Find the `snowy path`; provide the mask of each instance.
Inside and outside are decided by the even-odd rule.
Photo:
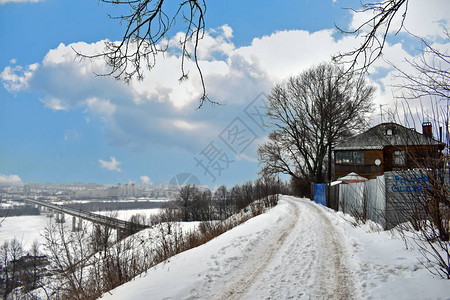
[[[173,257],[167,262],[149,270],[146,275],[105,295],[105,299],[290,299],[355,299],[355,289],[352,277],[345,259],[349,254],[340,241],[346,238],[335,230],[325,214],[310,201],[284,196],[277,207],[267,213],[252,219],[204,245]]]
[[[354,280],[346,262],[349,253],[340,241],[344,239],[334,228],[322,210],[308,200],[299,200],[285,199],[297,209],[297,222],[287,238],[265,270],[260,275],[248,291],[244,299],[355,299],[355,291]]]
[[[223,292],[218,295],[214,295],[214,298],[226,300],[229,299],[241,299],[248,291],[252,286],[256,284],[255,279],[259,279],[265,272],[268,265],[273,259],[274,257],[279,255],[280,249],[285,245],[286,239],[292,232],[294,228],[298,223],[299,214],[297,205],[292,200],[288,200],[291,213],[291,218],[287,219],[282,229],[273,233],[270,239],[273,240],[268,244],[260,244],[251,251],[255,254],[251,256],[239,268],[235,270],[236,275],[222,287]]]

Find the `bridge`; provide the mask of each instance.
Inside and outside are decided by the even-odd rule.
[[[49,203],[37,200],[29,199],[25,199],[26,202],[32,204],[43,207],[45,207],[57,213],[62,214],[67,214],[73,216],[72,230],[77,230],[76,221],[77,217],[80,225],[81,220],[86,220],[96,224],[113,228],[117,230],[117,238],[119,239],[133,234],[144,229],[149,228],[149,226],[125,221],[121,220],[111,217],[105,216],[82,210]],[[78,229],[82,226],[78,225]]]

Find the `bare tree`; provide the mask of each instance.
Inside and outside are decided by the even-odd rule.
[[[427,179],[422,184],[421,193],[413,195],[413,199],[408,198],[408,193],[400,201],[398,211],[407,213],[409,223],[404,223],[402,228],[414,233],[414,242],[419,248],[431,266],[430,271],[446,279],[450,279],[450,195],[449,190],[450,178],[450,120],[449,116],[450,108],[450,56],[448,51],[422,38],[412,35],[421,42],[423,48],[420,56],[411,60],[405,59],[413,71],[403,69],[397,66],[392,65],[397,71],[397,78],[401,82],[393,86],[399,89],[400,94],[396,97],[403,100],[407,111],[405,119],[414,126],[414,117],[409,104],[411,99],[419,99],[426,102],[416,114],[424,120],[428,120],[436,129],[437,136],[443,145],[438,158],[427,147],[418,155],[414,153],[408,156],[417,166],[418,170],[413,175],[407,174],[414,180]],[[447,42],[450,38],[450,34],[447,28],[444,32]],[[416,157],[427,157],[418,161]]]
[[[138,214],[134,214],[130,217],[128,222],[135,224],[142,225],[149,225],[149,221],[148,223],[146,215],[141,213],[136,213]]]
[[[228,200],[230,199],[229,194],[225,185],[221,185],[216,191],[214,195],[215,198],[217,202],[218,209],[217,214],[219,219],[224,219],[230,215],[227,211],[226,209]]]
[[[34,240],[32,244],[31,248],[29,252],[29,255],[31,255],[31,270],[27,270],[27,277],[29,278],[28,282],[28,286],[26,288],[27,291],[31,291],[37,288],[40,280],[40,271],[41,273],[39,262],[39,256],[41,255],[39,249],[39,244],[37,240]]]
[[[422,54],[417,58],[409,59],[405,58],[406,62],[412,67],[413,72],[390,63],[398,72],[396,76],[401,79],[401,83],[393,85],[394,87],[399,88],[402,92],[399,98],[404,99],[416,99],[431,96],[446,100],[449,100],[449,85],[450,73],[449,75],[450,56],[447,49],[437,46],[423,38],[415,35],[404,28],[404,22],[407,16],[409,0],[386,0],[382,1],[371,1],[368,3],[361,3],[361,9],[348,8],[357,14],[365,14],[370,15],[366,19],[353,30],[349,30],[336,26],[339,31],[345,34],[355,35],[363,37],[363,41],[357,49],[335,55],[333,59],[339,62],[350,63],[349,70],[367,71],[368,67],[373,63],[381,56],[386,43],[386,38],[391,31],[394,17],[400,15],[401,21],[397,28],[395,28],[395,35],[403,29],[412,37],[419,41],[422,45]],[[450,38],[450,34],[447,25],[444,29],[443,39],[447,42]]]
[[[343,62],[350,63],[348,70],[357,70],[365,72],[382,54],[386,41],[389,32],[394,18],[397,14],[401,14],[401,26],[395,30],[397,34],[402,28],[407,14],[408,4],[409,0],[385,0],[366,3],[361,3],[361,9],[347,8],[351,11],[362,14],[367,13],[373,16],[364,21],[356,27],[356,29],[350,30],[335,26],[341,33],[354,35],[363,37],[363,41],[359,47],[353,50],[333,56],[333,60]],[[359,62],[362,65],[358,66]]]
[[[10,273],[8,268],[8,264],[10,260],[9,253],[10,253],[9,249],[9,245],[8,241],[5,241],[0,247],[0,256],[2,267],[2,274],[1,279],[2,287],[1,285],[2,291],[2,295],[3,299],[6,299],[8,294],[11,289],[10,288]]]
[[[275,86],[268,97],[268,115],[272,121],[272,125],[275,129],[269,134],[269,141],[258,148],[258,157],[262,167],[261,173],[266,176],[283,173],[299,179],[305,178],[313,182],[323,182],[325,178],[326,156],[332,144],[358,130],[362,129],[367,125],[368,115],[372,110],[372,100],[375,88],[367,83],[366,79],[346,74],[342,68],[331,64],[322,64],[303,72],[297,76],[289,78],[286,82]]]
[[[450,100],[450,55],[447,50],[440,49],[438,46],[434,46],[425,39],[415,36],[416,39],[419,40],[423,48],[420,57],[410,60],[406,60],[415,72],[406,71],[396,66],[391,64],[398,72],[397,78],[401,79],[401,83],[394,86],[402,91],[400,98],[405,99],[417,99],[423,97],[435,97],[444,100]],[[450,39],[450,34],[448,30],[445,30],[445,35],[448,42]]]
[[[195,194],[199,192],[198,188],[196,186],[186,185],[181,188],[178,196],[177,203],[181,210],[183,217],[182,221],[189,221],[191,220],[191,216],[192,204]]]
[[[20,283],[19,264],[19,260],[23,255],[23,250],[22,243],[15,238],[9,242],[5,241],[3,245],[0,248],[0,257],[2,265],[2,284],[1,288],[3,293],[3,299],[8,299],[10,294],[13,290],[21,285]]]
[[[187,59],[193,61],[200,77],[203,92],[200,98],[199,108],[207,101],[215,103],[208,98],[204,78],[198,60],[198,51],[199,41],[204,37],[205,25],[206,0],[179,1],[174,10],[172,1],[158,0],[99,0],[103,3],[128,8],[131,13],[118,16],[109,16],[113,19],[119,20],[126,27],[120,42],[105,41],[105,50],[101,53],[90,55],[76,52],[81,58],[104,58],[106,63],[110,68],[109,73],[97,75],[115,76],[114,78],[128,82],[135,77],[141,80],[144,76],[144,70],[151,69],[155,66],[158,55],[169,51],[167,36],[175,26],[176,22],[180,21],[185,25],[184,34],[179,41],[179,45],[181,52],[181,74],[180,81],[187,79],[189,75],[185,67]]]
[[[450,191],[449,187],[450,181],[450,168],[448,152],[449,142],[448,111],[439,110],[439,101],[432,103],[434,108],[433,114],[421,117],[436,121],[425,123],[429,130],[425,145],[422,139],[412,130],[404,131],[400,138],[404,140],[404,144],[408,146],[403,150],[405,154],[405,169],[395,171],[395,183],[399,192],[387,190],[386,196],[389,200],[391,209],[397,217],[394,224],[401,224],[395,228],[401,231],[409,243],[416,245],[423,255],[427,262],[427,267],[431,272],[444,278],[450,279]],[[432,125],[439,129],[439,141],[434,139],[431,132]],[[404,121],[408,127],[415,128],[414,115]],[[443,136],[448,136],[444,143],[442,140]],[[442,128],[442,124],[448,125]]]
[[[93,255],[92,247],[89,247],[89,241],[90,237],[85,227],[75,232],[68,232],[63,223],[58,223],[55,225],[50,225],[45,231],[44,236],[46,241],[45,246],[51,263],[57,274],[54,279],[57,284],[51,287],[52,297],[59,298],[57,297],[76,299],[90,299],[92,294],[99,296],[97,289],[91,285],[87,286],[85,284],[87,278],[86,269],[89,259]]]

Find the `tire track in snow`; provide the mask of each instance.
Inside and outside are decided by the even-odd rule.
[[[284,198],[291,206],[295,207],[295,220],[280,238],[277,247],[272,248],[269,255],[265,256],[259,265],[255,265],[251,274],[242,274],[240,278],[222,299],[352,299],[356,297],[353,277],[346,266],[346,259],[347,253],[339,240],[340,236],[324,212],[309,200],[288,199]]]
[[[323,226],[323,231],[328,238],[321,241],[325,243],[324,247],[329,247],[330,252],[329,261],[323,262],[321,267],[319,267],[319,277],[323,278],[324,280],[320,282],[320,291],[323,291],[323,295],[324,299],[355,299],[355,288],[353,276],[348,269],[345,260],[347,254],[344,250],[339,240],[339,236],[335,229],[328,218],[321,209],[319,209],[315,204],[309,203],[306,205],[316,212],[320,219]]]
[[[225,292],[214,297],[215,299],[226,300],[234,300],[241,299],[252,285],[254,281],[264,270],[271,260],[273,256],[277,253],[284,243],[287,237],[292,231],[298,220],[298,207],[291,200],[287,200],[294,214],[294,215],[288,223],[286,228],[278,232],[278,236],[272,236],[273,240],[271,244],[264,243],[252,251],[252,254],[244,265],[240,266],[239,269],[245,271],[235,275],[232,282],[227,282],[226,285]]]

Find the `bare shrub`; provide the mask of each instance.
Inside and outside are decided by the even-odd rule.
[[[417,245],[427,261],[432,267],[430,271],[446,279],[450,279],[450,184],[449,141],[448,109],[442,109],[439,102],[432,103],[433,114],[428,117],[437,121],[433,125],[439,129],[439,141],[433,139],[432,122],[423,122],[424,134],[428,131],[426,135],[427,143],[417,140],[416,136],[412,130],[406,132],[402,137],[408,146],[401,150],[405,152],[405,164],[409,168],[395,171],[396,181],[402,190],[396,193],[389,193],[385,196],[392,200],[392,210],[395,211],[398,219],[395,223],[402,223],[397,229],[413,233],[409,241]],[[411,115],[407,120],[409,127],[415,127],[414,119]],[[447,136],[447,140],[442,143],[443,136]]]
[[[129,222],[135,224],[144,225],[148,225],[148,223],[146,215],[139,213],[138,214],[134,214],[129,218]]]

